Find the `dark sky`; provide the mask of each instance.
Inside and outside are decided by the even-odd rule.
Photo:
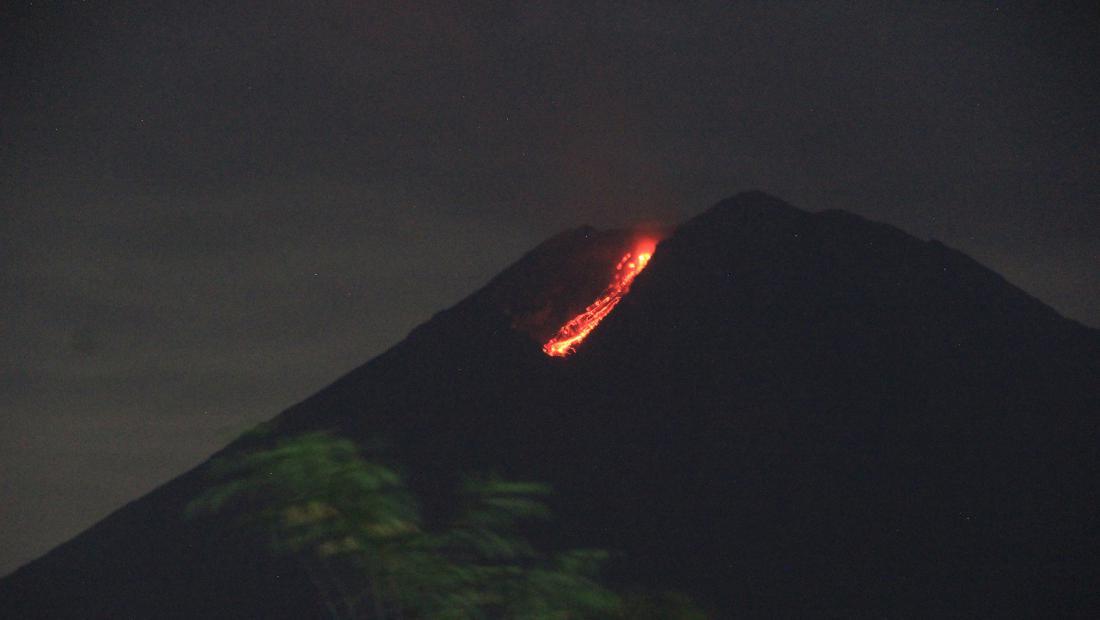
[[[1098,18],[1094,3],[948,3],[630,3],[631,9],[591,2],[494,4],[478,9],[382,2],[262,2],[122,2],[0,8],[0,546],[0,574],[13,569],[198,461],[255,422],[267,418],[399,340],[412,327],[470,292],[539,241],[565,227],[678,221],[737,191],[763,188],[807,209],[844,208],[965,250],[1069,317],[1100,327],[1100,109],[1096,66]]]

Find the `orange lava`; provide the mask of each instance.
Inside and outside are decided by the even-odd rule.
[[[628,292],[634,279],[647,265],[656,246],[656,241],[649,239],[639,241],[632,251],[624,255],[617,265],[611,281],[596,300],[582,312],[564,324],[553,338],[544,344],[543,351],[550,356],[564,357],[574,352],[576,348],[614,308]]]

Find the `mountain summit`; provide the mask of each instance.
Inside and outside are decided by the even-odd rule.
[[[1097,609],[1097,523],[1100,333],[1065,318],[958,251],[840,211],[807,212],[755,191],[727,199],[662,236],[648,264],[601,323],[566,357],[547,356],[542,345],[605,291],[616,265],[638,242],[636,232],[575,229],[546,241],[465,300],[412,331],[404,341],[271,421],[276,436],[326,428],[362,442],[384,442],[432,513],[446,510],[445,490],[463,472],[488,470],[554,485],[558,528],[541,534],[550,544],[609,548],[622,554],[612,573],[625,582],[685,591],[730,616],[1084,616]],[[322,612],[308,579],[292,564],[266,558],[260,546],[227,528],[182,519],[183,506],[203,485],[202,465],[119,510],[92,528],[0,581],[0,608],[13,617],[315,617]]]

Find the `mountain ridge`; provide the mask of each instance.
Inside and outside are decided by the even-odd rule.
[[[438,313],[391,348],[278,416],[270,423],[276,436],[326,428],[368,444],[382,436],[414,489],[429,496],[429,512],[446,511],[446,488],[461,471],[490,469],[555,484],[561,531],[541,533],[549,542],[610,547],[631,557],[614,571],[621,579],[684,588],[714,607],[752,616],[1040,612],[1084,613],[1097,603],[1086,587],[1097,525],[1086,509],[1096,498],[1096,391],[1089,386],[1100,365],[1100,332],[1068,320],[960,252],[842,211],[806,212],[761,192],[746,192],[719,202],[664,238],[630,293],[569,359],[548,359],[540,350],[541,341],[597,294],[635,232],[572,228],[542,243],[466,299]],[[268,615],[312,615],[308,584],[292,566],[261,560],[249,543],[206,525],[179,521],[181,507],[203,484],[200,465],[0,581],[1,607],[61,618],[95,610],[107,615],[132,615],[173,605],[180,615],[227,616],[238,604]],[[179,574],[162,566],[165,556],[178,559]],[[1041,570],[1054,564],[1060,582]]]

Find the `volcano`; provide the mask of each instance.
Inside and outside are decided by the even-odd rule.
[[[445,491],[463,471],[496,471],[510,478],[546,481],[556,489],[554,529],[541,534],[550,544],[608,548],[620,553],[611,575],[625,583],[686,591],[721,617],[1090,616],[1099,608],[1097,539],[1100,332],[1070,321],[958,251],[840,211],[806,212],[762,193],[744,193],[725,200],[667,233],[609,309],[566,356],[548,355],[543,348],[614,288],[616,264],[637,251],[638,233],[580,228],[550,238],[463,301],[415,329],[399,344],[271,420],[275,437],[324,428],[365,443],[382,439],[431,513],[446,510]],[[204,464],[142,497],[0,582],[0,609],[11,618],[321,617],[321,604],[305,574],[222,522],[183,520],[183,507],[204,485]]]

